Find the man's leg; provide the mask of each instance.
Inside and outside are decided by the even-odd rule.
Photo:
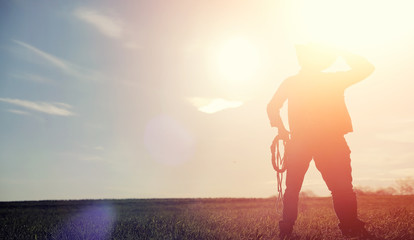
[[[299,195],[305,174],[309,166],[311,160],[311,156],[307,146],[305,142],[299,140],[293,139],[288,143],[287,150],[287,157],[286,164],[287,168],[286,183],[286,189],[284,194],[283,203],[283,220],[279,222],[280,232],[281,236],[285,235],[289,235],[292,231],[295,220],[296,222],[298,211],[298,201]]]
[[[351,168],[350,150],[343,136],[334,138],[324,140],[315,148],[315,165],[321,173],[323,178],[332,194],[334,207],[337,216],[340,222],[339,226],[345,235],[348,231],[357,231],[364,229],[364,223],[357,218],[357,204],[356,195],[353,190]]]

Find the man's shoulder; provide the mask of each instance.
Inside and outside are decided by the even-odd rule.
[[[282,81],[281,85],[289,85],[294,84],[299,78],[300,80],[300,76],[297,74],[295,75],[293,75],[286,78]]]
[[[287,81],[293,81],[302,77],[301,76],[300,74],[296,74],[294,75],[289,76],[284,80]]]
[[[289,91],[289,89],[294,89],[298,87],[298,85],[301,85],[304,79],[300,74],[295,74],[297,75],[292,75],[284,79],[281,84],[280,87]]]

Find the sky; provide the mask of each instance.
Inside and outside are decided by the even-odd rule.
[[[345,136],[351,149],[354,186],[386,187],[394,185],[396,179],[414,176],[414,67],[414,17],[411,13],[414,4],[407,0],[383,1],[300,1],[249,1],[127,0],[117,4],[113,1],[30,1],[17,0],[0,2],[0,201],[59,199],[224,197],[269,197],[277,194],[276,175],[271,164],[269,147],[278,130],[270,127],[265,108],[281,81],[299,71],[294,45],[314,41],[339,46],[366,57],[377,69],[370,77],[346,90],[345,97],[355,131]],[[315,166],[311,164],[302,189],[324,196],[330,195]],[[346,70],[346,64],[339,59],[328,71]],[[281,113],[286,122],[286,105]]]

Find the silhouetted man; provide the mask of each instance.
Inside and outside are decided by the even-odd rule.
[[[283,218],[279,223],[280,233],[283,237],[291,234],[298,212],[298,198],[305,174],[309,166],[310,161],[314,159],[316,167],[321,173],[323,178],[332,194],[335,212],[340,222],[338,226],[344,235],[355,236],[366,234],[364,223],[357,218],[357,205],[356,196],[353,190],[350,159],[350,150],[343,135],[353,131],[350,117],[344,99],[344,89],[366,78],[373,72],[374,68],[365,58],[343,51],[331,49],[314,44],[296,45],[297,56],[301,69],[297,75],[290,77],[283,81],[268,105],[267,112],[272,127],[277,127],[279,136],[288,141],[289,133],[282,122],[279,111],[286,100],[288,104],[288,116],[290,132],[290,139],[286,148],[287,162],[286,188],[283,201]],[[340,55],[347,63],[351,69],[347,71],[325,73],[321,71],[327,68],[336,60]]]

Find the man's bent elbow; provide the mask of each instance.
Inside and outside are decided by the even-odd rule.
[[[373,64],[369,63],[368,66],[368,70],[367,68],[368,72],[368,76],[372,74],[374,72],[375,68]]]
[[[364,69],[363,79],[364,79],[368,77],[373,73],[375,69],[374,65],[373,65],[370,63],[368,63],[366,67]]]
[[[276,120],[277,118],[278,113],[279,115],[279,111],[275,108],[273,104],[269,103],[267,106],[267,113],[270,123],[271,127],[275,127],[277,120]]]

